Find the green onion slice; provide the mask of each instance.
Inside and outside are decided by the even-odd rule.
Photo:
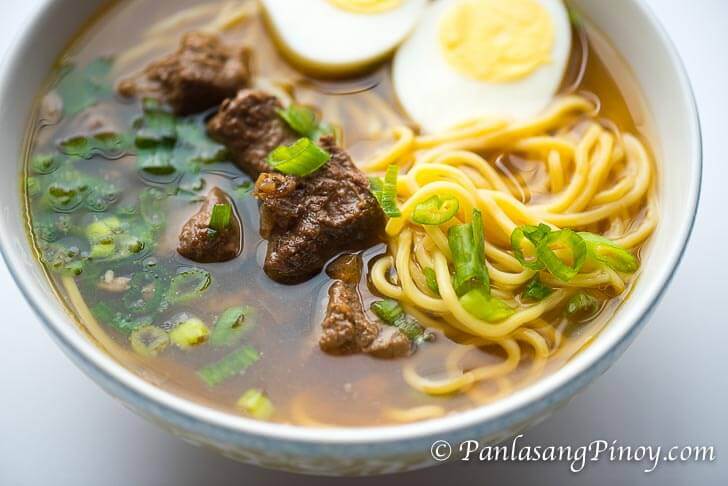
[[[134,330],[131,334],[129,340],[132,348],[136,353],[146,357],[154,357],[164,351],[169,344],[170,340],[168,334],[163,330],[157,327],[150,325],[145,325]]]
[[[477,288],[467,292],[459,299],[460,303],[467,312],[479,319],[489,322],[495,322],[503,320],[514,314],[515,310],[503,301],[490,295],[488,289],[484,288]]]
[[[290,128],[302,136],[309,137],[318,129],[318,123],[314,111],[304,106],[293,104],[286,108],[277,110],[278,115],[288,124]]]
[[[193,317],[186,320],[175,327],[169,334],[169,338],[175,345],[181,349],[187,349],[202,344],[208,340],[209,330],[202,320]]]
[[[416,206],[413,212],[412,221],[418,224],[427,225],[439,225],[445,223],[454,217],[457,213],[459,209],[459,202],[457,198],[450,196],[444,196],[434,195]]]
[[[471,223],[451,227],[448,233],[448,243],[452,254],[455,270],[453,285],[457,294],[462,295],[475,288],[489,289],[489,277],[485,263],[484,235],[481,211],[474,210]]]
[[[577,234],[585,241],[589,256],[607,265],[611,268],[619,272],[628,273],[634,273],[639,267],[639,263],[636,257],[619,245],[605,237],[587,232],[581,232]]]
[[[537,259],[527,260],[523,252],[523,243],[524,239],[530,241],[536,248],[542,239],[543,240],[551,231],[550,227],[544,224],[538,226],[526,225],[517,228],[512,232],[511,239],[511,245],[516,259],[526,268],[533,270],[540,270],[544,268],[544,264]]]
[[[581,236],[569,229],[563,229],[563,230],[552,232],[540,241],[537,248],[538,259],[552,275],[561,280],[567,282],[574,278],[578,273],[583,265],[587,255],[587,249],[586,244]],[[555,245],[568,248],[572,256],[572,265],[568,265],[561,260],[556,254],[551,247]]]
[[[279,146],[270,153],[267,160],[269,164],[274,169],[284,174],[302,177],[312,174],[318,170],[330,159],[331,155],[327,152],[319,147],[308,138],[302,138],[289,146]]]
[[[436,274],[433,268],[429,267],[423,268],[423,273],[425,277],[427,286],[434,294],[439,295],[439,285],[437,281]]]
[[[220,360],[204,367],[196,373],[208,386],[213,387],[235,376],[243,373],[248,368],[260,359],[260,355],[258,351],[250,346],[246,345],[230,354],[224,357]]]
[[[397,183],[399,167],[393,164],[388,166],[378,199],[385,215],[391,218],[400,217],[401,213],[397,205]]]
[[[522,294],[523,297],[535,301],[540,301],[547,297],[553,293],[553,289],[543,284],[537,274],[529,281],[524,290]]]
[[[188,302],[202,296],[210,286],[212,282],[212,278],[210,273],[204,269],[193,267],[181,268],[176,275],[171,280],[168,292],[168,300],[172,303]]]
[[[225,203],[221,204],[215,204],[212,210],[209,224],[209,228],[219,233],[229,228],[232,220],[232,208],[230,204]]]
[[[237,344],[242,338],[245,332],[247,332],[255,322],[255,317],[253,308],[246,306],[238,306],[226,309],[217,320],[214,326],[210,340],[210,343],[214,346],[231,346]]]
[[[385,300],[372,303],[370,307],[372,311],[378,317],[386,324],[392,326],[397,327],[409,340],[418,344],[422,342],[431,340],[434,336],[429,332],[414,318],[406,314],[404,310],[398,302],[391,299]]]
[[[565,312],[568,317],[581,320],[588,319],[599,310],[599,301],[588,293],[580,292],[570,298],[566,305]]]
[[[240,397],[236,403],[236,408],[250,416],[260,420],[266,420],[270,418],[275,411],[275,409],[271,401],[265,393],[258,389],[249,389]]]

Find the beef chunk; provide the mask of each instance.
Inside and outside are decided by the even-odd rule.
[[[319,144],[333,156],[320,170],[306,177],[289,176],[272,172],[265,159],[275,147],[295,141],[298,137],[275,112],[282,107],[277,98],[259,91],[243,90],[234,99],[226,100],[215,117],[208,123],[208,131],[213,138],[227,146],[240,167],[257,180],[255,193],[261,202],[261,235],[270,241],[263,269],[274,280],[284,283],[299,283],[318,273],[327,261],[343,251],[352,251],[364,248],[375,242],[384,223],[384,216],[376,200],[370,193],[368,180],[355,165],[345,151],[337,146],[333,137],[322,137]]]
[[[208,194],[199,211],[190,218],[183,227],[179,237],[178,253],[191,260],[201,263],[224,262],[237,257],[242,249],[242,238],[241,223],[236,213],[234,204],[230,197],[222,190],[215,186]],[[233,210],[233,215],[229,226],[221,231],[214,231],[209,226],[211,215],[215,204],[229,204]]]
[[[204,33],[189,33],[183,37],[179,49],[174,53],[149,65],[139,76],[121,81],[118,88],[120,94],[127,96],[152,97],[169,104],[177,115],[185,115],[202,112],[220,104],[224,99],[234,96],[237,91],[247,85],[250,77],[248,65],[249,54],[245,48],[228,46],[222,43],[218,36]]]
[[[307,279],[319,272],[327,261],[343,251],[351,251],[366,248],[376,242],[384,223],[384,216],[379,205],[370,192],[367,178],[358,169],[345,151],[338,147],[332,137],[323,137],[319,144],[332,155],[330,161],[311,176],[297,177],[271,173],[262,173],[257,180],[255,193],[261,202],[261,234],[269,240],[268,250],[264,265],[265,273],[277,282],[296,283]]]
[[[329,300],[325,317],[322,324],[322,334],[319,341],[320,348],[327,353],[337,355],[367,353],[380,358],[395,358],[409,355],[413,346],[408,338],[396,328],[387,326],[383,328],[378,324],[369,320],[364,312],[357,286],[361,276],[361,258],[356,256],[344,255],[328,267],[327,273],[334,278],[340,278],[329,288]]]
[[[229,148],[237,165],[255,179],[262,173],[269,171],[270,167],[266,161],[268,154],[278,146],[294,142],[298,137],[278,115],[276,111],[283,107],[276,97],[260,91],[250,90],[241,90],[235,98],[226,100],[221,106],[219,112],[208,122],[208,132],[212,138]]]

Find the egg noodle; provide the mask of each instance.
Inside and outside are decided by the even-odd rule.
[[[498,391],[514,387],[509,376],[530,355],[531,365],[525,379],[530,380],[540,375],[548,358],[558,349],[564,326],[550,323],[542,316],[563,304],[579,288],[611,287],[616,294],[624,291],[631,275],[621,274],[604,264],[591,263],[569,282],[563,282],[541,270],[541,280],[556,290],[542,301],[533,304],[522,302],[517,291],[539,272],[523,267],[510,250],[510,234],[520,225],[545,223],[554,229],[570,228],[600,232],[629,250],[638,246],[650,235],[657,223],[654,167],[646,149],[634,135],[619,132],[615,127],[600,123],[597,106],[583,96],[571,95],[559,98],[544,114],[528,122],[510,123],[494,120],[478,120],[442,134],[417,136],[407,127],[395,128],[395,144],[364,166],[366,173],[377,174],[393,163],[405,170],[398,179],[397,192],[402,217],[390,219],[386,227],[389,252],[374,263],[370,277],[378,293],[401,302],[406,310],[425,324],[467,344],[447,359],[448,377],[435,380],[422,375],[411,365],[405,368],[405,380],[412,387],[427,394],[440,395],[469,390],[476,383],[490,380]],[[481,210],[485,223],[485,255],[494,294],[517,311],[501,322],[488,322],[474,317],[463,308],[453,286],[450,269],[453,261],[448,244],[447,229],[456,224],[469,222],[474,208]],[[423,226],[410,221],[415,206],[435,195],[456,197],[460,207],[457,217],[439,226]],[[497,170],[489,156],[506,153],[516,154],[545,169],[547,176],[535,186]],[[461,357],[477,347],[500,347],[504,354],[501,363],[464,370],[460,365]],[[434,269],[439,295],[430,290],[423,270]],[[549,194],[544,200],[528,201],[534,192]],[[413,410],[419,419],[423,410]]]

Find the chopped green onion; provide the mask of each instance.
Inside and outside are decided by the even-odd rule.
[[[225,203],[223,204],[215,204],[211,213],[209,228],[219,233],[220,233],[229,228],[232,218],[232,208],[230,204]]]
[[[557,278],[563,281],[568,282],[576,276],[583,265],[587,255],[586,245],[583,239],[576,233],[569,229],[563,229],[563,230],[552,232],[538,243],[537,252],[538,258],[548,271]],[[571,252],[572,264],[568,265],[561,260],[552,249],[550,245],[556,245],[568,248]]]
[[[302,138],[289,146],[280,146],[271,152],[266,160],[272,168],[284,174],[302,177],[307,176],[317,171],[330,159],[331,155],[327,152],[319,147],[308,138]]]
[[[482,216],[479,210],[474,210],[471,223],[451,227],[448,233],[448,244],[452,254],[455,271],[453,279],[453,285],[456,293],[460,296],[475,288],[489,289],[489,277],[485,263],[484,236],[482,221]]]
[[[439,225],[445,223],[454,217],[457,213],[459,209],[459,202],[457,198],[450,196],[442,196],[434,195],[426,200],[416,205],[412,217],[412,221],[418,224],[427,225]]]
[[[154,357],[161,353],[169,345],[169,335],[163,330],[154,326],[146,325],[132,331],[130,338],[130,343],[133,350],[140,355],[147,357]]]
[[[400,304],[396,301],[391,299],[378,301],[371,304],[370,308],[374,314],[382,320],[386,324],[397,328],[411,341],[418,344],[424,341],[429,341],[435,336],[426,330],[416,319],[406,314]]]
[[[628,273],[634,273],[639,267],[639,263],[636,257],[628,251],[614,242],[602,236],[587,232],[580,232],[579,235],[585,242],[589,256],[607,265],[611,268],[619,272]]]
[[[382,195],[384,187],[384,180],[380,177],[374,176],[370,176],[369,179],[370,187],[370,191],[377,201],[381,207],[382,204]]]
[[[198,376],[210,387],[215,386],[237,375],[241,374],[249,367],[260,359],[260,353],[250,346],[243,346],[243,347],[224,357],[220,360],[204,367],[197,372]]]
[[[540,301],[547,297],[553,293],[553,289],[543,284],[537,274],[529,281],[524,290],[522,294],[523,297],[536,301]]]
[[[203,343],[207,341],[209,335],[209,331],[206,325],[198,318],[189,318],[175,327],[169,334],[171,341],[181,349],[188,349],[192,347]]]
[[[423,273],[425,277],[427,286],[434,294],[439,295],[439,287],[434,269],[429,267],[423,268]]]
[[[329,124],[319,122],[314,111],[304,106],[293,104],[286,108],[277,110],[278,115],[289,125],[289,127],[300,135],[316,141],[323,136],[328,135],[335,135],[335,129]]]
[[[399,170],[397,165],[390,164],[387,169],[382,187],[381,194],[379,201],[385,215],[392,218],[401,216],[401,213],[397,206],[397,184],[398,172]]]
[[[299,105],[292,104],[284,109],[280,109],[276,110],[278,114],[289,126],[293,130],[302,136],[309,137],[318,129],[318,124],[315,112],[307,107]]]
[[[584,292],[579,292],[570,298],[566,305],[565,312],[568,317],[575,319],[583,320],[588,318],[595,314],[599,309],[599,301],[592,296]]]
[[[213,329],[210,341],[213,346],[230,346],[238,343],[246,331],[249,330],[254,323],[255,317],[253,308],[246,306],[239,306],[226,309],[217,320]]]
[[[489,322],[495,322],[503,320],[514,314],[515,310],[503,301],[493,296],[489,295],[489,291],[485,288],[476,288],[468,292],[459,299],[460,303],[467,312],[477,318]]]
[[[212,283],[212,278],[210,273],[204,269],[192,267],[181,268],[171,281],[168,293],[168,298],[171,303],[178,303],[193,300],[202,296]]]
[[[93,244],[94,243],[109,241],[118,234],[122,232],[122,224],[118,217],[113,216],[93,222],[87,226],[85,231],[87,239]]]
[[[250,416],[260,420],[267,420],[272,416],[275,410],[271,401],[264,392],[258,389],[249,389],[240,397],[236,403],[236,408]]]
[[[377,301],[371,304],[371,309],[374,313],[378,317],[387,324],[392,325],[399,319],[404,316],[404,311],[400,304],[396,301],[388,298],[387,300]]]
[[[526,225],[515,229],[512,233],[511,238],[511,245],[517,260],[525,267],[532,270],[540,270],[545,267],[537,258],[533,260],[526,260],[522,248],[523,240],[526,239],[532,243],[535,249],[542,240],[551,233],[550,227],[542,223],[538,226]]]
[[[78,248],[74,247],[67,248],[62,245],[54,243],[52,244],[43,242],[39,245],[41,250],[41,260],[50,267],[53,271],[72,276],[79,276],[83,271],[86,258],[81,254]]]
[[[91,222],[86,228],[85,233],[91,247],[89,257],[96,260],[105,259],[121,259],[140,252],[145,248],[145,241],[131,232],[128,224],[122,223],[120,219],[114,216]]]

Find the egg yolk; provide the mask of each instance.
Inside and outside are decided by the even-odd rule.
[[[549,12],[536,0],[463,0],[446,12],[441,21],[439,34],[441,48],[448,63],[458,72],[476,80],[495,83],[504,83],[521,79],[528,76],[539,67],[550,62],[555,40],[554,27]]]
[[[403,0],[329,0],[330,3],[341,9],[356,13],[379,13],[393,9],[401,5]]]

